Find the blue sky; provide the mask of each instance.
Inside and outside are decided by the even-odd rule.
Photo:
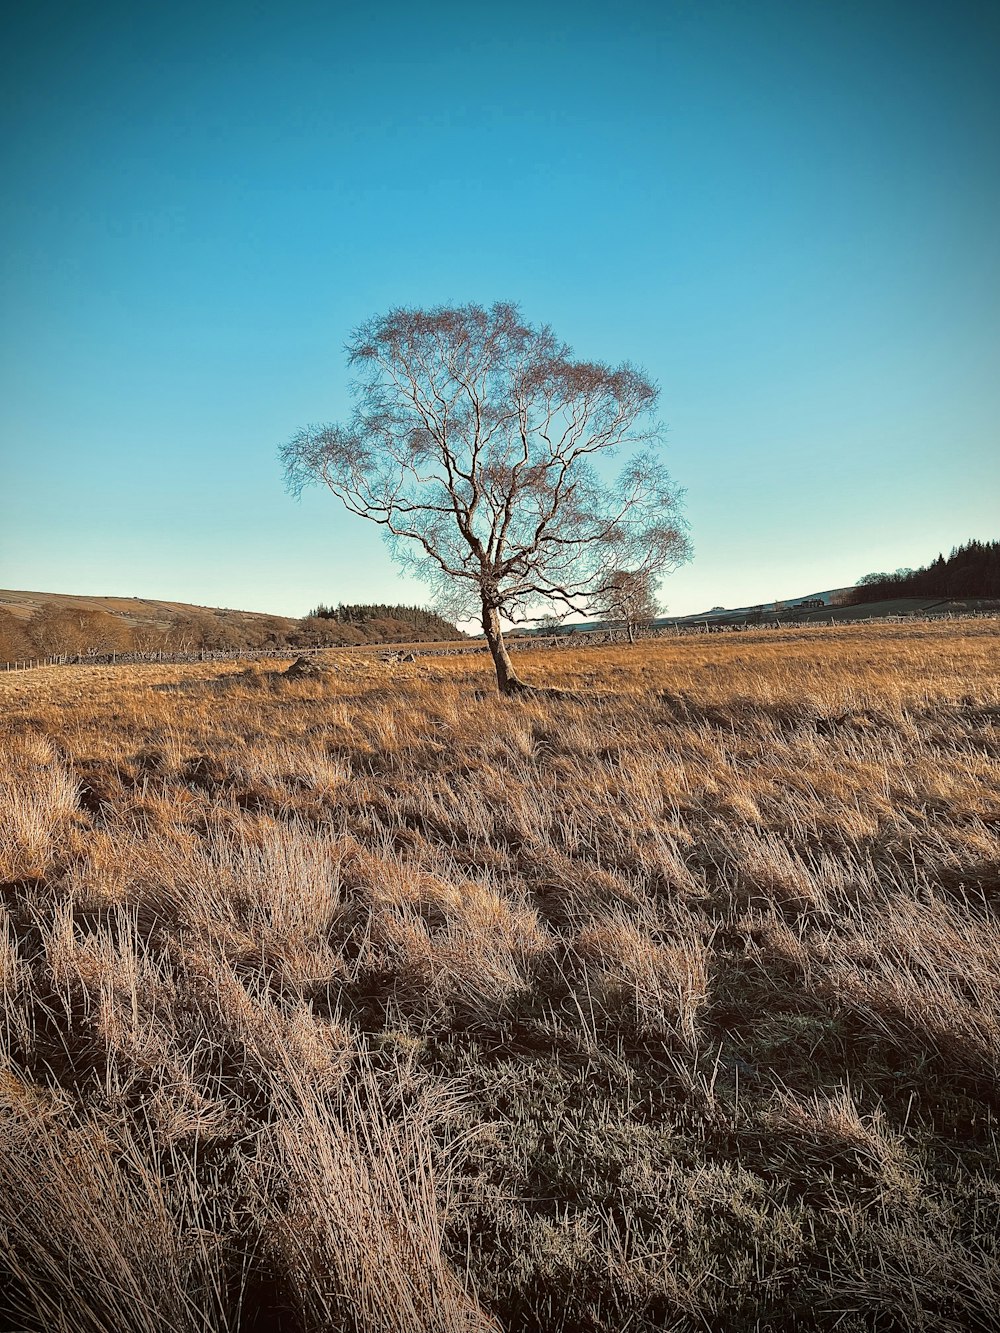
[[[784,597],[850,582],[869,570],[921,563],[967,537],[1000,537],[1000,12],[990,5],[812,3],[466,4],[49,4],[42,0],[9,18],[0,68],[4,186],[0,210],[0,584],[11,588],[149,596],[302,615],[315,601],[424,600],[424,589],[399,577],[375,530],[317,490],[298,503],[285,493],[275,450],[300,424],[340,418],[347,408],[343,345],[356,323],[391,306],[512,299],[590,358],[636,361],[660,382],[673,476],[685,487],[695,561],[664,584],[663,599],[677,613]]]

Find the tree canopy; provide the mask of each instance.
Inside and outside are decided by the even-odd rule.
[[[905,597],[938,598],[944,599],[958,597],[1000,598],[1000,541],[985,542],[971,540],[952,549],[947,560],[942,553],[928,565],[916,570],[901,568],[892,573],[870,573],[861,578],[850,600],[856,603]]]
[[[623,625],[627,631],[630,642],[634,641],[635,629],[647,627],[652,623],[658,613],[653,576],[649,573],[626,571],[619,571],[612,576],[607,605],[608,618]]]

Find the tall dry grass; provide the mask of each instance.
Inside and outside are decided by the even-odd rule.
[[[486,662],[465,658],[386,663],[341,652],[323,679],[287,680],[277,665],[53,669],[0,680],[0,987],[0,1250],[6,1327],[27,1330],[485,1330],[994,1328],[999,1301],[996,1128],[1000,1025],[1000,638],[995,621],[809,629],[530,654],[524,672],[561,690],[503,702],[492,692]]]

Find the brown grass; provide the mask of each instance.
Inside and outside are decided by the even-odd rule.
[[[291,681],[274,665],[52,669],[0,678],[0,987],[0,1263],[11,1330],[374,1330],[993,1329],[1000,1299],[996,1122],[1000,1057],[1000,628],[995,621],[808,629],[525,654],[522,672],[563,692],[502,702],[478,657],[382,662],[365,653],[332,652],[326,678]]]

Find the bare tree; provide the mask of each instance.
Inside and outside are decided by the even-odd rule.
[[[28,623],[27,632],[37,651],[43,655],[66,654],[83,655],[125,650],[132,646],[131,629],[121,616],[102,610],[48,603]]]
[[[639,628],[649,628],[659,611],[655,597],[655,579],[652,571],[635,571],[623,570],[614,572],[611,578],[606,614],[611,621],[623,625],[626,629],[630,643],[635,643],[635,631]]]
[[[437,605],[455,618],[480,616],[503,694],[523,689],[504,646],[502,617],[515,621],[554,604],[568,611],[588,611],[606,596],[614,571],[662,572],[688,557],[677,491],[656,458],[663,431],[655,418],[657,388],[641,371],[627,364],[615,367],[576,359],[548,327],[529,326],[513,304],[396,310],[359,326],[346,350],[357,376],[352,385],[355,407],[349,424],[307,427],[281,449],[289,489],[296,493],[315,480],[326,484],[349,511],[382,525],[401,566],[433,584]],[[604,477],[603,458],[621,448],[629,453],[616,479]]]
[[[0,609],[0,664],[32,658],[35,654],[35,646],[27,636],[25,623],[8,611]]]
[[[565,610],[561,611],[553,607],[534,619],[534,627],[538,630],[553,634],[557,633],[563,626],[566,614]]]

